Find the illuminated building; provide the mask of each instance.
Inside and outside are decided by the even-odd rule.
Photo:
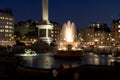
[[[110,46],[111,44],[111,42],[110,42],[112,38],[110,31],[110,28],[106,25],[108,24],[100,23],[92,23],[90,24],[89,24],[88,28],[86,30],[86,39],[85,39],[88,45],[94,45],[101,46],[99,45],[104,46]]]
[[[53,24],[53,28],[51,34],[52,39],[53,37],[53,41],[56,41],[58,43],[60,39],[60,33],[62,26],[61,28],[61,24],[60,26],[57,22],[50,22]]]
[[[116,45],[120,45],[120,19],[116,20],[113,20],[112,25],[112,30],[113,40],[113,44],[115,42]]]
[[[4,41],[2,42],[7,41],[9,41],[11,36],[13,35],[14,31],[14,17],[12,11],[9,9],[3,9],[5,10],[0,10],[0,41]]]
[[[20,21],[19,23],[15,25],[15,31],[16,31],[20,32],[21,36],[25,36],[25,35],[29,30],[30,32],[29,25],[30,27],[30,22],[29,24],[26,20],[26,22]]]

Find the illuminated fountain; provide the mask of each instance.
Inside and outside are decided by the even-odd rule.
[[[68,22],[64,24],[62,29],[61,32],[61,39],[59,44],[58,49],[55,56],[60,57],[73,57],[71,58],[75,57],[79,57],[83,56],[83,50],[78,46],[80,45],[77,39],[77,34],[76,30],[75,25],[73,22],[68,21]]]

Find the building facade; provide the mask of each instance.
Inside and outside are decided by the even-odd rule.
[[[38,31],[37,33],[38,29],[36,26],[38,23],[37,21],[33,21],[32,19],[28,19],[30,20],[22,21],[18,22],[15,26],[15,33],[14,38],[18,40],[27,40],[27,41],[31,39],[32,41],[32,39],[36,39],[38,36]]]
[[[85,41],[87,45],[103,46],[110,46],[111,45],[111,41],[112,37],[110,32],[110,28],[106,25],[108,24],[100,23],[90,23],[87,29],[86,28],[86,32]]]
[[[0,10],[0,42],[3,41],[9,41],[12,36],[13,36],[14,32],[14,17],[12,11],[13,10],[7,9],[3,9],[5,10]]]
[[[19,23],[15,25],[15,31],[16,31],[20,32],[21,36],[24,36],[30,29],[29,30],[30,23],[25,21],[20,21]]]
[[[118,20],[113,20],[112,25],[112,30],[113,40],[112,38],[113,42],[113,45],[118,46],[120,46],[120,19],[116,19]]]
[[[60,40],[61,27],[62,29],[61,25],[60,25],[56,22],[50,22],[53,24],[53,28],[51,34],[52,39],[53,37],[53,41],[57,42],[58,44]]]

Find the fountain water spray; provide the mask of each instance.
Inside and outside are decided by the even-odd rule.
[[[58,47],[58,49],[56,55],[56,56],[63,57],[78,57],[83,56],[83,51],[79,46],[79,42],[77,38],[77,32],[75,26],[76,25],[72,22],[68,21],[69,22],[65,23],[64,24],[61,31],[60,43]]]

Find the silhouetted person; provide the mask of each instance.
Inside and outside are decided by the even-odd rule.
[[[52,80],[58,80],[58,73],[57,69],[53,69],[52,72]]]
[[[63,78],[64,72],[65,72],[64,67],[61,63],[58,69],[58,76],[60,80]]]
[[[56,46],[56,41],[54,39],[50,44],[50,46]]]

